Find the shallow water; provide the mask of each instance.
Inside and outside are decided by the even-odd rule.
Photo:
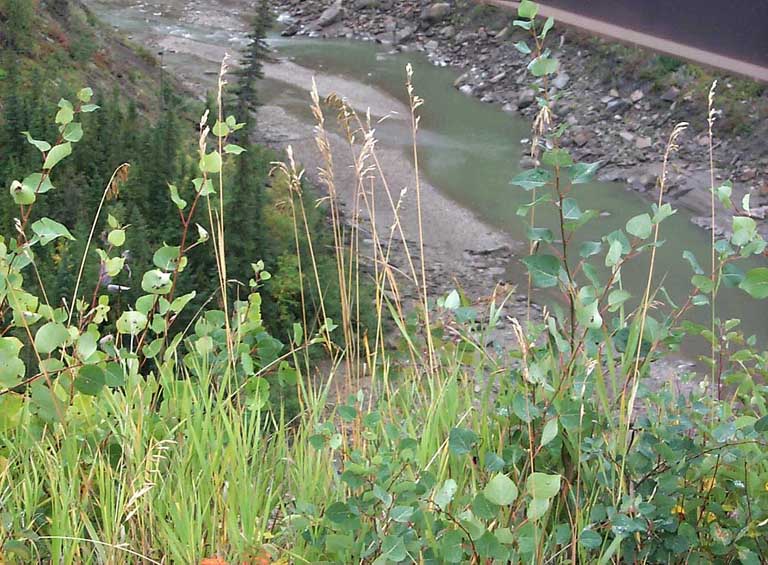
[[[421,53],[389,53],[385,47],[364,42],[274,38],[270,41],[280,54],[303,66],[372,86],[406,103],[405,65],[412,63],[416,93],[427,101],[420,109],[421,123],[419,147],[423,175],[447,196],[489,224],[512,235],[515,239],[526,240],[526,225],[515,211],[530,200],[531,194],[508,183],[520,171],[519,162],[527,147],[523,141],[530,136],[530,125],[526,120],[462,94],[452,86],[457,74],[450,69],[435,67]],[[708,264],[710,234],[690,222],[691,214],[677,205],[677,214],[662,223],[661,237],[666,242],[657,254],[656,283],[662,284],[676,302],[684,300],[690,289],[691,268],[682,256],[684,250],[691,250],[703,265]],[[624,227],[628,218],[651,210],[649,201],[618,183],[595,182],[577,186],[571,196],[576,197],[582,210],[595,209],[601,214],[580,231],[579,241],[600,239],[601,235]],[[129,9],[97,8],[109,23],[137,36],[148,36],[148,27],[153,27],[152,35],[173,35],[211,44],[234,48],[243,42],[243,34],[215,28],[188,25],[143,14],[139,17]],[[768,306],[765,302],[755,302],[738,290],[724,289],[718,298],[718,310],[731,318],[741,318],[746,331],[756,334],[762,346],[768,341]],[[266,81],[262,95],[270,102],[305,120],[311,120],[307,93],[274,81]],[[402,120],[390,120],[377,127],[380,142],[409,151],[410,133]],[[649,259],[641,257],[623,269],[623,282],[629,290],[638,295],[644,287]],[[509,278],[520,284],[525,280],[524,267],[514,259],[508,267]],[[690,315],[693,320],[708,324],[710,310],[703,306]],[[709,349],[706,344],[688,343],[685,348],[687,354],[704,353]],[[539,220],[551,225],[553,217],[539,216]],[[601,261],[605,254],[592,259]]]

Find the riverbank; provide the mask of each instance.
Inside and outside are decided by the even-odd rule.
[[[403,151],[402,139],[408,139],[410,124],[409,109],[400,101],[380,90],[357,80],[304,67],[278,57],[277,61],[264,65],[266,79],[262,87],[262,105],[258,112],[258,141],[281,150],[291,147],[295,158],[315,186],[323,190],[319,172],[325,163],[314,141],[314,123],[309,112],[309,92],[314,78],[321,97],[338,93],[363,117],[369,110],[374,120],[387,115],[387,122],[404,131],[401,140],[377,140],[376,153],[394,201],[401,200],[397,217],[411,255],[418,255],[419,222],[416,210],[416,171],[407,151]],[[165,67],[200,98],[215,88],[217,71],[224,55],[229,53],[233,65],[247,28],[248,8],[241,2],[207,2],[203,13],[201,4],[171,0],[157,0],[150,5],[129,0],[99,0],[102,10],[109,9],[107,21],[130,29],[132,39],[163,53]],[[507,271],[518,251],[523,255],[522,244],[503,231],[489,225],[442,193],[422,176],[420,180],[426,275],[431,298],[436,298],[458,287],[482,305],[499,284],[503,291],[512,291]],[[329,142],[334,155],[334,170],[337,192],[345,218],[350,225],[355,217],[362,234],[361,248],[364,262],[373,255],[370,235],[374,221],[380,234],[388,234],[397,220],[380,178],[368,191],[376,196],[371,200],[377,215],[370,219],[358,196],[354,167],[348,142],[335,125],[335,112],[329,108],[326,117],[329,123]],[[410,272],[404,244],[396,236],[390,262],[394,268],[404,273]],[[165,34],[170,20],[190,27],[199,26],[214,40],[188,33]],[[525,317],[525,297],[519,296],[508,305],[508,316]],[[128,21],[119,22],[115,18],[127,18],[136,11],[148,15],[142,25],[133,25]],[[404,275],[402,292],[406,301],[416,296],[415,288]],[[513,336],[508,328],[502,328],[498,338],[510,342]],[[226,39],[214,35],[220,30],[227,33]]]
[[[693,211],[693,223],[708,229],[710,179],[706,130],[705,92],[696,92],[682,68],[664,80],[669,87],[659,91],[659,77],[633,78],[617,71],[617,49],[557,27],[549,42],[562,66],[549,88],[560,97],[555,112],[571,126],[564,142],[578,160],[603,162],[601,180],[624,182],[629,189],[642,193],[653,193],[668,133],[679,120],[692,123],[682,142],[670,175],[670,200]],[[490,7],[460,10],[444,2],[427,3],[416,0],[358,0],[341,4],[320,0],[284,0],[280,5],[286,35],[369,40],[392,45],[397,49],[423,51],[436,65],[456,67],[462,74],[454,85],[464,93],[503,107],[506,111],[531,118],[537,109],[526,71],[527,58],[519,54],[513,44],[524,37],[522,31],[511,26],[511,15]],[[738,133],[729,115],[717,118],[729,128],[716,127],[715,160],[715,181],[733,180],[735,201],[739,202],[749,193],[753,216],[764,220],[768,214],[768,149],[763,141],[768,135],[768,121],[762,116],[765,93],[758,101],[736,100],[730,79],[723,79],[719,89],[728,93],[729,108],[746,113],[740,116],[752,129],[747,133]],[[730,227],[730,217],[723,213],[717,229],[726,233]],[[762,222],[763,230],[768,232],[768,222]]]

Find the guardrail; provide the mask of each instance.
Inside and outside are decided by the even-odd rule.
[[[540,3],[540,15],[553,17],[557,22],[614,40],[633,44],[682,59],[768,83],[768,0],[645,0],[546,0]],[[519,3],[511,0],[474,0],[479,4],[493,5],[506,10],[517,10]]]

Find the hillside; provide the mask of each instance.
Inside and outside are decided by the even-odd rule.
[[[118,87],[122,96],[136,103],[142,112],[157,112],[157,97],[163,77],[155,55],[129,42],[98,20],[80,0],[0,0],[0,43],[3,47],[0,72],[0,97],[7,94],[12,74],[18,74],[25,87],[40,87],[32,81],[41,81],[47,95],[64,94],[87,84],[97,92],[109,92]]]

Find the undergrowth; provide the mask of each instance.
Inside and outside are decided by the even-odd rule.
[[[423,238],[409,239],[399,221],[362,232],[365,217],[374,218],[372,191],[383,191],[396,217],[404,196],[393,192],[377,156],[374,125],[335,96],[324,100],[313,90],[317,148],[326,160],[320,172],[336,255],[337,317],[328,316],[325,277],[318,268],[301,171],[289,151],[272,173],[284,185],[295,238],[309,248],[295,256],[303,301],[291,335],[281,343],[266,332],[259,291],[270,276],[254,256],[251,281],[239,286],[228,278],[226,199],[226,178],[242,148],[230,141],[242,125],[222,109],[223,69],[212,128],[206,114],[200,121],[198,172],[184,200],[173,186],[169,195],[181,218],[177,241],[159,248],[142,280],[143,294],[122,309],[98,289],[94,296],[47,296],[36,278],[36,254],[54,241],[73,237],[56,219],[34,216],[35,204],[52,186],[48,178],[80,139],[79,115],[93,110],[90,89],[79,91],[77,103],[62,101],[55,119],[60,136],[54,143],[29,139],[41,154],[41,170],[9,187],[20,212],[14,230],[0,242],[0,297],[3,312],[0,365],[0,559],[5,562],[106,563],[466,563],[761,563],[768,554],[767,354],[716,306],[719,288],[734,285],[755,299],[768,298],[768,267],[740,270],[742,260],[765,252],[747,201],[732,203],[730,185],[710,186],[712,202],[719,199],[734,212],[730,235],[713,239],[710,258],[686,257],[693,269],[691,292],[684,304],[673,304],[654,277],[655,250],[664,243],[664,219],[676,212],[666,200],[667,172],[686,123],[671,129],[654,205],[618,230],[573,249],[570,238],[597,215],[578,201],[579,188],[600,166],[573,162],[560,140],[569,133],[552,109],[547,80],[559,67],[544,43],[554,22],[536,20],[536,5],[523,0],[516,25],[531,35],[521,50],[530,53],[532,81],[539,93],[531,152],[541,165],[511,180],[532,197],[518,215],[529,224],[529,304],[544,288],[562,295],[559,306],[524,320],[506,320],[507,295],[499,293],[482,309],[457,292],[430,297],[423,268]],[[182,325],[176,323],[195,294],[176,292],[194,247],[206,249],[214,256],[219,290]],[[357,203],[351,218],[342,218],[327,130],[329,112],[347,133],[356,175]],[[650,370],[686,339],[704,339],[712,346],[704,370],[675,375],[661,388],[648,388]],[[124,268],[119,252],[131,229],[112,218],[99,259],[107,273]],[[645,292],[634,300],[622,285],[622,267],[630,261],[647,262]],[[298,413],[292,418],[268,390],[275,379],[297,390]],[[491,332],[502,320],[513,326],[517,341],[506,350],[491,346]],[[420,100],[407,71],[415,163]],[[691,308],[709,308],[712,323],[700,327],[684,320]],[[716,116],[714,86],[709,95],[710,152]],[[391,260],[394,246],[406,248],[406,264],[396,269]],[[419,299],[410,309],[402,298],[405,287],[416,288]],[[366,279],[373,281],[374,298],[362,300],[360,290]],[[375,321],[363,328],[360,310],[373,309]],[[369,239],[372,257],[362,264],[362,238]],[[84,254],[101,243],[90,232]],[[318,303],[309,307],[309,280]],[[322,364],[311,350],[324,350]]]

